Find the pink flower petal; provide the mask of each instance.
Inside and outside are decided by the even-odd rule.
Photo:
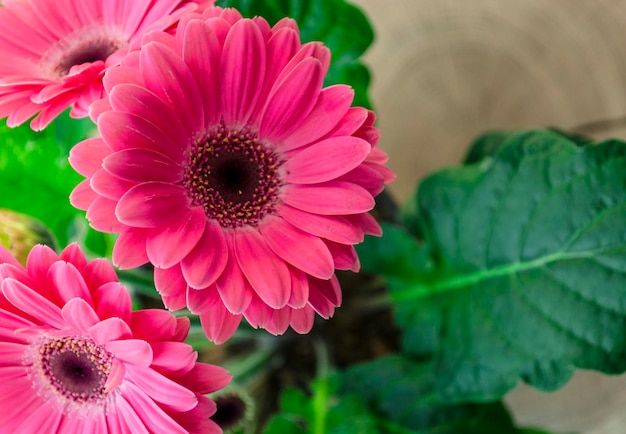
[[[232,336],[238,327],[241,320],[242,315],[233,315],[222,305],[218,303],[211,310],[201,314],[199,316],[202,328],[207,338],[212,341],[217,345],[222,344]]]
[[[113,318],[108,318],[93,325],[88,330],[89,336],[91,336],[97,344],[103,345],[111,341],[131,338],[132,333],[127,323],[120,318],[112,317]]]
[[[223,119],[226,125],[245,125],[256,106],[263,83],[266,66],[266,50],[262,35],[257,25],[249,20],[241,20],[233,25],[224,43],[220,80],[221,88]]]
[[[134,182],[138,182],[159,181],[169,183],[176,183],[182,179],[182,169],[179,164],[161,153],[150,149],[131,148],[113,153],[104,159],[102,164],[106,171],[121,179]]]
[[[130,325],[135,338],[153,341],[167,341],[174,335],[177,326],[176,319],[170,312],[160,309],[145,309],[132,312],[132,317]]]
[[[317,237],[309,234],[298,229],[280,217],[268,217],[259,228],[260,232],[268,246],[280,257],[295,267],[321,279],[328,279],[334,274],[333,258],[330,253],[324,242]]]
[[[148,262],[148,258],[146,252],[146,240],[149,233],[149,229],[137,228],[129,228],[121,232],[114,246],[112,255],[113,263],[121,269],[129,269],[138,267]]]
[[[305,148],[291,156],[284,165],[287,172],[285,179],[289,183],[310,184],[329,181],[347,173],[358,166],[363,162],[370,151],[371,147],[368,143],[361,139],[353,137],[339,137],[327,139]]]
[[[176,376],[184,374],[190,371],[195,365],[198,355],[191,346],[183,343],[175,342],[152,342],[153,357],[152,368],[167,375],[176,374]]]
[[[191,312],[197,315],[202,314],[212,309],[217,304],[221,304],[221,299],[215,285],[212,285],[203,289],[194,289],[187,286],[186,295],[186,305]]]
[[[93,191],[90,185],[90,179],[85,179],[78,184],[71,193],[69,198],[71,205],[78,209],[83,210],[87,210],[89,207],[98,196],[98,194]]]
[[[261,235],[256,230],[236,230],[233,237],[235,253],[241,270],[260,298],[272,308],[277,309],[286,305],[289,300],[291,292],[291,279],[287,265],[271,250]]]
[[[85,266],[87,265],[87,261],[85,255],[78,244],[74,242],[65,247],[59,256],[61,260],[72,263],[77,269],[82,271]]]
[[[191,385],[199,394],[207,394],[215,392],[227,386],[231,382],[232,377],[226,369],[217,366],[205,364],[196,364],[192,370],[177,379],[181,385],[191,388]]]
[[[288,327],[289,327],[291,315],[291,308],[286,307],[273,311],[270,321],[266,325],[266,330],[270,333],[277,336],[284,334]]]
[[[52,264],[60,259],[58,255],[49,247],[44,245],[35,245],[28,256],[26,267],[29,276],[35,281],[44,281],[47,279],[48,271]]]
[[[307,275],[306,273],[298,269],[290,268],[290,271],[292,279],[292,291],[288,306],[294,309],[299,309],[303,307],[307,304],[309,295],[309,287]]]
[[[120,199],[115,210],[117,218],[126,225],[131,226],[148,228],[169,225],[187,213],[190,207],[190,203],[182,186],[175,185],[159,182],[147,182],[136,186],[131,189]]]
[[[92,203],[87,210],[86,216],[91,226],[98,231],[112,233],[120,232],[124,226],[116,219],[115,210],[117,203],[114,201],[99,195]]]
[[[68,301],[77,297],[81,298],[91,303],[92,299],[90,291],[86,284],[82,274],[76,268],[73,264],[65,262],[59,261],[50,266],[47,276],[59,301],[66,304]]]
[[[118,177],[111,174],[104,170],[100,170],[93,175],[89,180],[90,188],[99,195],[117,202],[128,190],[134,186],[134,184],[126,180],[121,179]]]
[[[189,286],[196,289],[205,288],[214,283],[223,272],[229,256],[224,234],[221,228],[213,222],[205,219],[206,223],[204,228],[204,232],[194,247],[181,261],[181,269],[184,277]]]
[[[353,216],[330,216],[308,213],[284,204],[278,210],[279,215],[291,224],[308,233],[337,242],[345,244],[354,244],[362,242],[364,238],[364,232],[359,225],[351,219]],[[359,216],[365,214],[355,214],[354,216]]]
[[[147,375],[143,373],[136,374],[132,368],[127,369],[127,377],[133,377],[133,382],[126,385],[125,395],[130,405],[141,419],[141,423],[148,430],[145,432],[156,433],[161,432],[170,434],[187,434],[187,431],[165,411],[154,402],[154,394],[167,400],[167,398],[157,392],[153,387],[149,389],[145,388],[147,379],[142,378]],[[185,388],[183,392],[178,384],[170,381],[164,377],[161,386],[168,388],[161,393],[173,393],[171,399],[180,399],[171,406],[172,410],[183,412],[188,411],[196,405],[198,401],[194,394],[188,395],[192,392]],[[137,379],[132,376],[138,375]],[[137,431],[131,430],[133,434]],[[148,370],[152,373],[155,371]]]
[[[338,125],[349,109],[354,97],[354,91],[349,86],[341,85],[336,85],[322,89],[316,104],[310,113],[297,129],[288,136],[284,138],[280,146],[282,150],[287,151],[298,148],[318,140]]]
[[[265,303],[255,294],[249,305],[247,310],[243,314],[247,321],[250,325],[255,328],[263,328],[267,325],[271,318],[274,310]]]
[[[315,59],[307,59],[299,63],[283,81],[273,88],[270,94],[261,118],[259,136],[273,143],[278,143],[298,127],[306,116],[310,113],[318,98],[323,81],[323,77],[319,61]]]
[[[60,308],[38,293],[34,291],[20,282],[12,279],[6,279],[1,283],[2,292],[9,302],[19,309],[44,323],[62,330],[67,325],[62,316]]]
[[[254,291],[252,287],[245,277],[239,265],[235,254],[231,246],[228,255],[228,261],[224,270],[217,280],[216,287],[223,302],[230,313],[235,314],[240,314],[247,309],[253,296]]]
[[[204,129],[204,116],[198,88],[190,70],[178,55],[166,45],[156,42],[150,42],[143,46],[140,55],[140,70],[147,88],[154,93],[178,112],[177,118],[182,121],[187,132],[186,137],[191,137]]]
[[[146,341],[137,339],[127,339],[125,340],[111,341],[105,344],[105,349],[109,352],[114,355],[115,358],[127,363],[127,370],[132,365],[147,367],[152,363],[153,355],[151,347]]]
[[[339,306],[342,302],[342,295],[339,283],[337,277],[333,275],[333,278],[329,280],[324,280],[309,278],[310,292],[311,295],[316,294],[323,296],[327,300],[334,306]]]
[[[369,167],[365,164],[363,164],[346,174],[338,178],[338,180],[356,184],[367,190],[372,196],[377,196],[383,189],[385,182],[384,176],[378,171],[371,167]]]
[[[292,310],[291,314],[291,318],[290,325],[297,333],[302,334],[306,334],[310,332],[313,326],[314,320],[314,311],[310,306],[306,306],[301,309],[296,309]]]
[[[361,107],[351,107],[340,121],[325,137],[351,136],[353,134],[361,127],[368,117],[368,110]]]
[[[89,177],[101,169],[102,160],[111,153],[111,150],[100,137],[95,138],[90,138],[78,143],[70,150],[69,161],[71,165],[77,172],[86,177]]]
[[[206,218],[203,208],[199,207],[195,207],[190,210],[180,218],[161,230],[152,232],[147,238],[146,247],[146,251],[151,263],[160,268],[169,268],[178,263],[194,248],[202,236],[205,230]]]
[[[283,201],[289,205],[296,208],[307,212],[325,215],[335,215],[356,214],[369,211],[374,207],[375,203],[373,198],[368,191],[357,185],[350,183],[338,181],[333,181],[328,183],[309,185],[305,185],[287,184],[284,188]]]
[[[89,328],[98,323],[100,320],[92,307],[84,300],[80,298],[73,298],[65,304],[61,311],[65,322],[81,333],[86,334]]]
[[[177,264],[168,269],[155,268],[154,273],[155,286],[158,292],[163,295],[173,295],[186,292],[187,284],[183,277],[180,265]]]
[[[360,268],[360,263],[354,247],[347,245],[326,241],[326,244],[330,251],[334,259],[335,267],[340,270],[350,270],[354,272],[358,272]]]
[[[105,383],[104,391],[107,393],[111,391],[117,387],[123,381],[126,371],[124,363],[118,359],[114,358],[112,362],[111,372],[109,374]]]

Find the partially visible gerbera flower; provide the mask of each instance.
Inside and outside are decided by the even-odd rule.
[[[160,32],[147,35],[140,52],[126,58],[122,65],[107,72],[104,81],[110,99],[93,104],[91,112],[102,136],[79,143],[71,152],[70,163],[87,178],[72,193],[71,202],[83,210],[96,230],[119,233],[114,252],[114,263],[128,269],[149,261],[155,265],[155,283],[168,309],[188,308],[199,316],[207,336],[219,343],[231,336],[242,318],[275,334],[283,333],[290,324],[300,334],[311,330],[315,311],[324,318],[332,316],[342,297],[334,269],[356,270],[360,267],[353,245],[362,241],[365,233],[380,234],[380,227],[368,213],[374,205],[373,199],[394,176],[384,165],[387,156],[375,146],[379,136],[372,111],[351,106],[354,91],[343,85],[321,88],[331,55],[320,42],[301,45],[295,21],[286,18],[271,28],[263,18],[245,19],[233,9],[208,8],[203,15],[189,14],[182,19],[174,36]]]
[[[0,353],[0,424],[2,432],[19,433],[221,433],[221,429],[208,418],[215,412],[215,403],[203,395],[219,390],[229,383],[230,377],[223,368],[196,362],[197,355],[188,344],[183,343],[190,326],[188,318],[176,318],[166,310],[143,310],[132,312],[130,294],[118,281],[111,265],[102,258],[87,262],[77,245],[68,246],[59,257],[50,248],[38,245],[31,251],[25,268],[0,246]]]
[[[23,123],[34,115],[40,113],[31,123],[31,128],[41,130],[66,108],[72,107],[71,116],[76,117],[87,117],[89,104],[102,97],[102,75],[105,69],[118,63],[125,53],[139,45],[142,35],[148,31],[165,29],[172,26],[180,16],[198,7],[197,2],[181,0],[9,0],[0,9],[0,114],[0,118],[8,117],[8,126],[15,126]],[[209,2],[200,1],[203,10]]]

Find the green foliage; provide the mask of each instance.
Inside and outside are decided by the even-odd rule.
[[[374,36],[372,28],[367,18],[359,8],[343,0],[220,0],[217,4],[224,7],[234,7],[241,11],[243,15],[248,17],[261,16],[268,20],[272,25],[284,17],[290,17],[296,20],[300,28],[301,37],[303,41],[321,41],[332,51],[332,60],[325,84],[329,85],[342,83],[351,85],[355,90],[355,105],[371,107],[367,91],[370,80],[369,70],[358,60],[372,43]]]
[[[614,140],[586,147],[558,132],[542,130],[505,134],[475,164],[442,170],[423,181],[414,200],[409,203],[404,214],[407,232],[400,228],[388,229],[382,240],[368,241],[362,249],[364,269],[388,276],[399,326],[404,330],[403,347],[406,352],[422,357],[432,357],[436,367],[438,392],[446,399],[460,401],[482,401],[497,400],[521,379],[541,389],[552,390],[566,383],[575,367],[618,373],[626,369],[626,191],[626,143]],[[398,271],[390,271],[389,263],[395,259],[400,265]],[[408,241],[408,232],[424,239]],[[398,258],[403,254],[412,254],[414,259]],[[399,257],[388,257],[395,247]]]
[[[3,121],[0,127],[0,185],[3,193],[0,197],[0,208],[7,208],[37,218],[48,226],[55,236],[58,243],[61,247],[66,245],[70,237],[71,227],[76,217],[85,214],[70,206],[69,195],[73,189],[83,178],[69,166],[67,159],[67,151],[84,131],[75,131],[70,127],[79,127],[81,123],[73,124],[61,118],[62,129],[53,124],[43,132],[34,132],[26,125],[12,129],[7,127]]]

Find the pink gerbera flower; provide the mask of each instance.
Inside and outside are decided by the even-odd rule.
[[[125,53],[139,45],[142,35],[148,31],[167,29],[184,13],[196,9],[198,3],[184,0],[8,0],[0,10],[0,80],[0,117],[8,117],[8,126],[15,126],[23,123],[38,112],[38,116],[31,122],[32,129],[41,130],[61,112],[71,106],[73,117],[87,117],[89,104],[103,96],[101,79],[105,69],[118,63]],[[200,1],[202,9],[210,2]]]
[[[188,318],[176,318],[165,310],[131,311],[131,299],[128,292],[118,281],[111,265],[101,258],[88,262],[76,244],[69,246],[59,256],[47,247],[38,245],[30,252],[25,269],[4,248],[0,247],[0,379],[0,425],[4,433],[221,433],[221,429],[208,418],[215,412],[215,403],[203,395],[223,388],[231,378],[223,368],[196,362],[197,355],[188,344],[183,343],[190,326]]]
[[[155,284],[169,309],[187,308],[199,315],[207,337],[220,343],[232,335],[243,315],[251,325],[280,335],[290,325],[299,333],[310,331],[315,312],[328,319],[342,300],[334,269],[356,270],[360,267],[353,245],[363,240],[364,233],[379,234],[381,229],[367,212],[374,206],[373,198],[394,175],[383,166],[386,154],[374,146],[379,138],[372,113],[360,107],[351,108],[353,90],[343,85],[321,88],[331,54],[320,42],[301,45],[295,21],[286,18],[271,28],[263,18],[245,19],[233,9],[210,8],[203,15],[191,14],[181,20],[175,36],[163,33],[148,34],[140,51],[106,74],[104,82],[110,98],[91,106],[102,137],[79,142],[70,154],[72,167],[88,178],[73,191],[71,202],[86,211],[93,228],[120,234],[113,253],[114,263],[129,269],[149,261],[155,266]]]

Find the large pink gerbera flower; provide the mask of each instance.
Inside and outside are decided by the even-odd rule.
[[[127,58],[122,66],[107,71],[104,82],[110,98],[94,104],[91,111],[102,136],[76,144],[69,159],[74,168],[88,178],[75,189],[70,201],[86,211],[93,228],[120,234],[114,250],[114,262],[122,267],[134,267],[149,261],[155,266],[155,284],[169,309],[187,308],[199,315],[207,337],[221,343],[234,332],[243,314],[250,324],[280,335],[289,325],[302,334],[311,329],[315,312],[328,319],[342,300],[334,269],[359,269],[353,245],[363,240],[364,233],[379,234],[380,228],[368,212],[374,205],[373,198],[394,175],[383,166],[387,156],[375,146],[378,136],[373,114],[364,108],[350,108],[354,92],[344,84],[321,89],[331,54],[320,42],[301,45],[295,21],[286,18],[271,28],[263,18],[243,19],[236,10],[211,8],[202,15],[190,14],[181,20],[175,36],[163,33],[148,34],[140,51]]]
[[[0,402],[0,424],[2,432],[13,433],[221,433],[219,427],[208,418],[215,412],[215,403],[203,395],[223,388],[231,379],[223,368],[196,362],[197,354],[183,341],[189,330],[188,318],[176,318],[165,310],[131,311],[131,299],[127,290],[119,284],[112,266],[101,258],[88,263],[77,245],[71,245],[58,256],[49,248],[39,245],[30,252],[25,269],[4,248],[0,247]]]
[[[9,116],[8,125],[15,126],[23,123],[35,114],[40,113],[31,123],[32,129],[41,130],[61,112],[71,106],[71,115],[75,117],[85,117],[90,103],[102,97],[102,74],[106,68],[116,64],[127,51],[137,47],[143,34],[149,31],[169,28],[183,13],[196,9],[198,2],[204,8],[207,1],[193,2],[186,0],[8,0],[0,10],[0,113],[0,117]]]

